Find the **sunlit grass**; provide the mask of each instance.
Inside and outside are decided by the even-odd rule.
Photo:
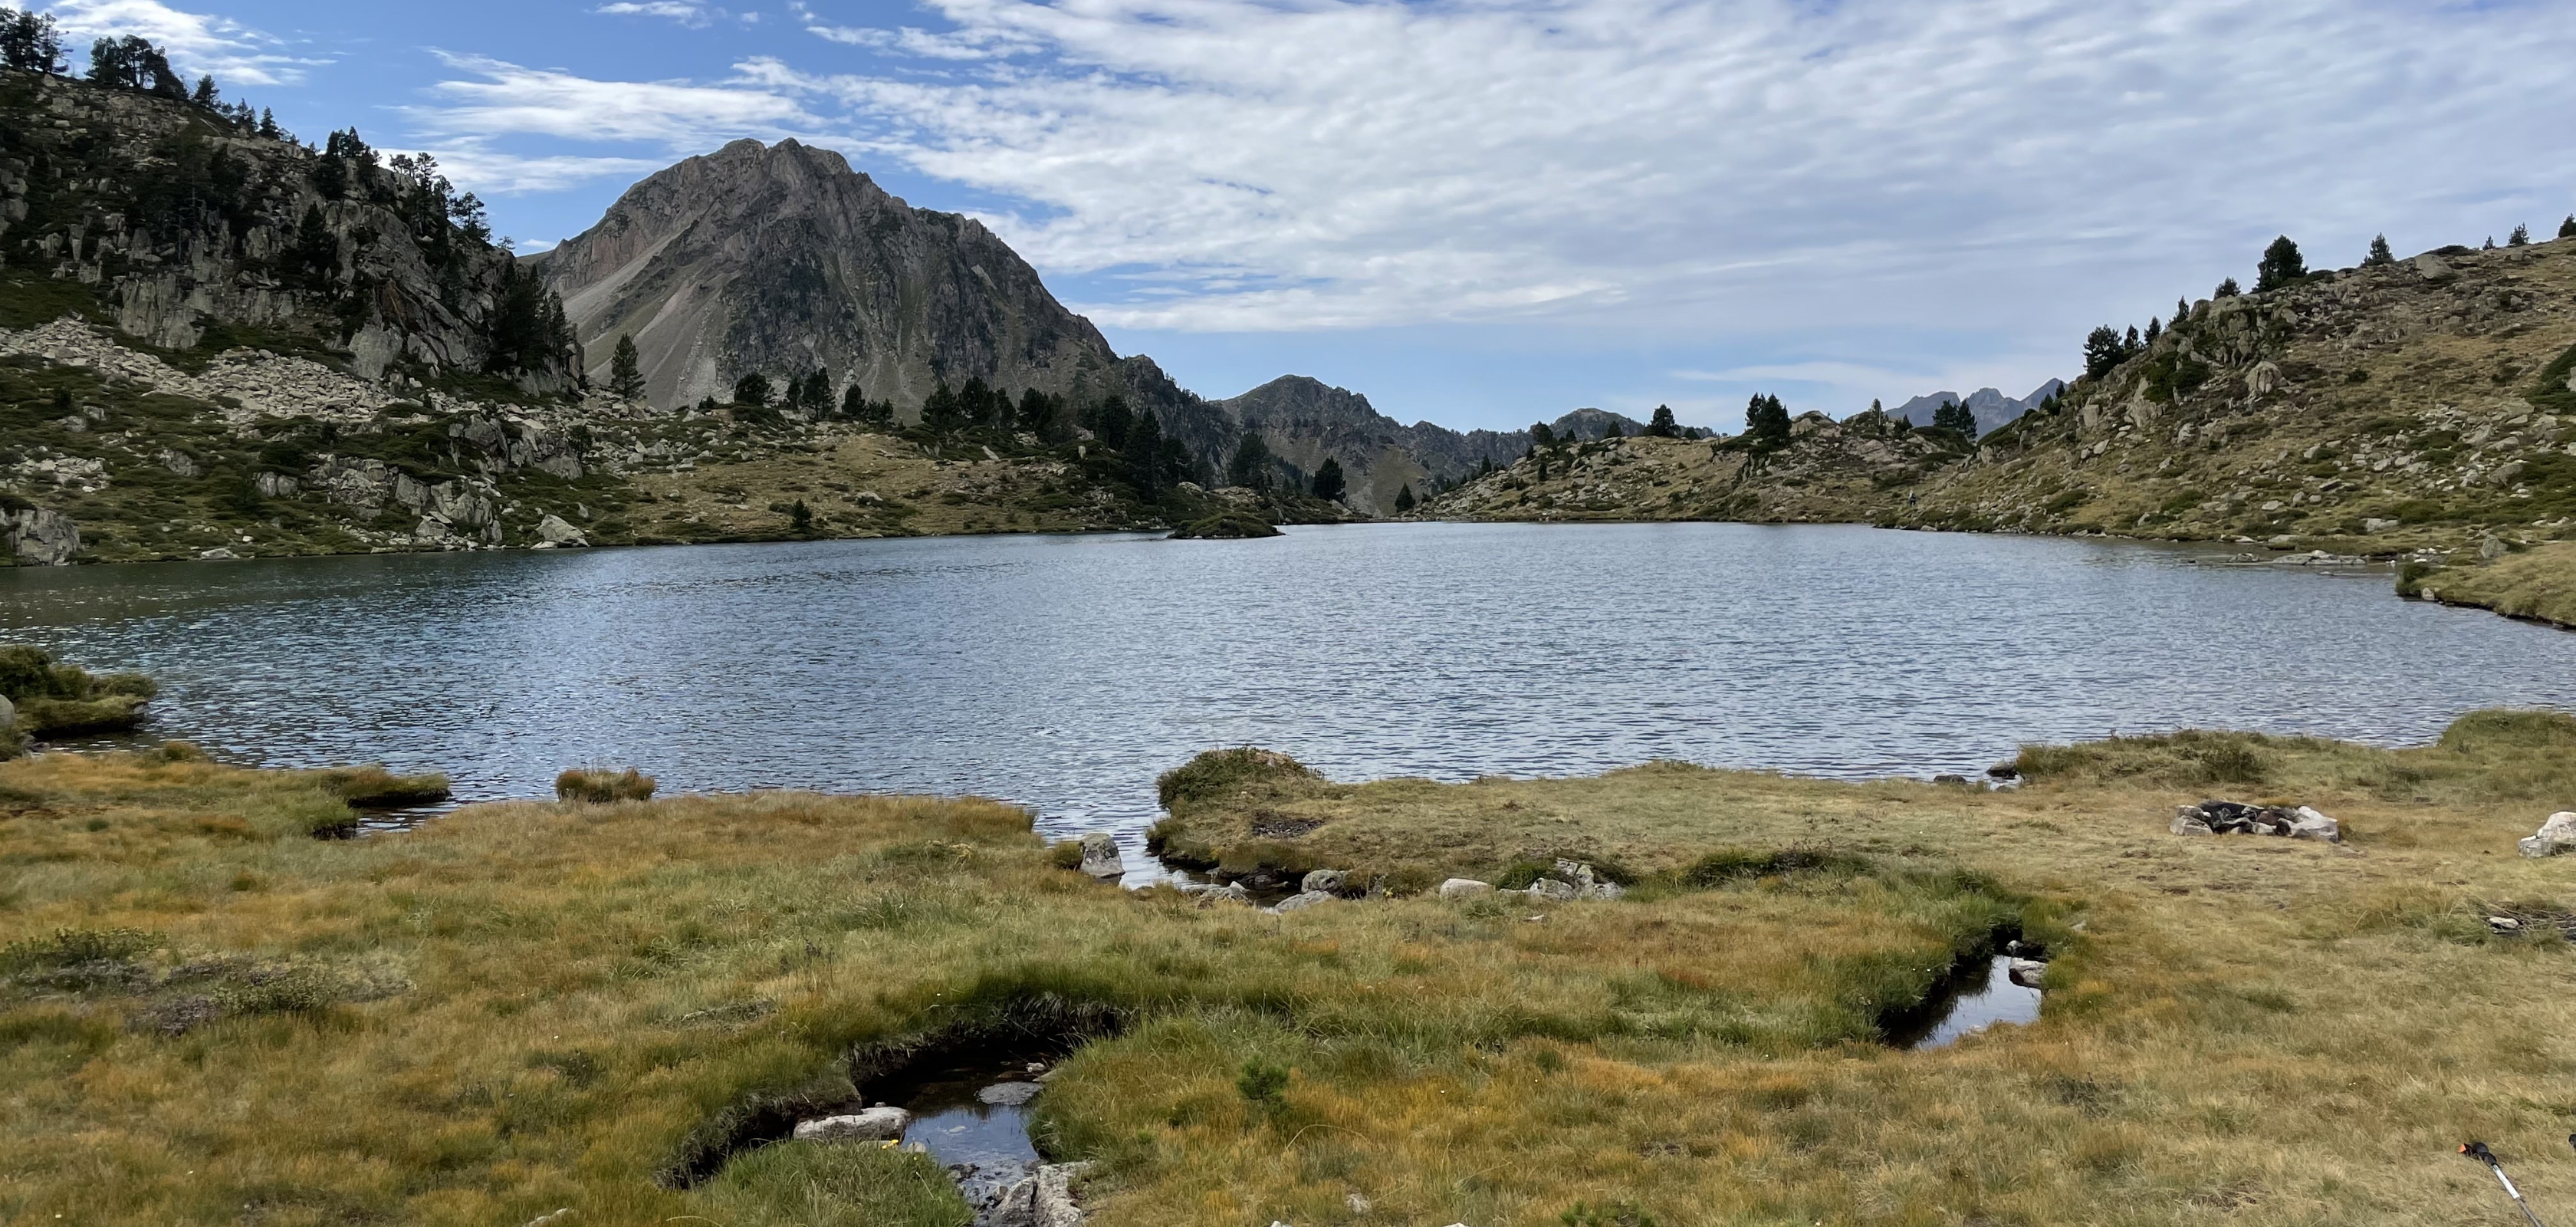
[[[955,1223],[959,1204],[901,1155],[780,1144],[722,1160],[770,1106],[822,1108],[851,1096],[849,1053],[952,1029],[1095,1028],[1038,1102],[1040,1142],[1058,1157],[1101,1161],[1085,1192],[1100,1224],[1400,1222],[1551,1225],[1575,1205],[1628,1207],[1661,1223],[2466,1222],[2499,1208],[2450,1146],[2472,1134],[2504,1146],[2538,1196],[2576,1187],[2576,1165],[2543,1146],[2565,1127],[2566,943],[2490,934],[2486,908],[2566,909],[2565,863],[2515,858],[2511,842],[2576,791],[2576,722],[2493,716],[2464,721],[2444,745],[2399,753],[2288,738],[2144,739],[2024,755],[2033,783],[2009,794],[1897,782],[1850,785],[1661,764],[1585,780],[1337,785],[1296,770],[1202,770],[1166,836],[1223,858],[1259,845],[1395,883],[1573,854],[1618,867],[1635,885],[1624,902],[1352,900],[1279,917],[1159,891],[1135,897],[1056,866],[1020,811],[986,801],[764,794],[603,804],[474,806],[405,834],[327,841],[305,835],[345,807],[326,773],[243,772],[177,754],[48,755],[0,767],[0,1063],[0,1220],[519,1223],[570,1206],[576,1222]],[[2004,928],[2052,947],[2047,1018],[1926,1054],[1874,1043],[1875,1019]],[[2260,783],[2214,785],[2224,795],[2309,802],[2344,820],[2348,846],[2166,835],[2172,805],[2204,795],[2208,749],[2232,746]],[[679,1188],[693,1155],[714,1178]]]

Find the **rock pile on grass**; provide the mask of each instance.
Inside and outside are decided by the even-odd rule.
[[[2339,822],[2305,805],[2294,808],[2255,805],[2221,800],[2206,800],[2198,804],[2180,807],[2170,829],[2177,835],[2248,834],[2341,843]]]

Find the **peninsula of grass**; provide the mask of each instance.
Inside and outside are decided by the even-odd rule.
[[[2054,1223],[2503,1223],[2493,1182],[2452,1150],[2468,1137],[2493,1143],[2542,1205],[2576,1204],[2576,1156],[2567,1153],[2571,859],[2523,860],[2512,841],[2576,800],[2576,719],[2481,712],[2416,750],[2219,733],[2030,750],[2018,790],[1821,781],[1659,764],[1578,780],[1332,783],[1274,754],[1209,755],[1169,778],[1164,846],[1221,864],[1336,867],[1387,892],[1276,915],[1162,888],[1136,895],[1059,867],[1021,810],[985,800],[780,794],[471,806],[402,834],[310,839],[348,808],[328,774],[239,770],[186,753],[48,754],[0,765],[0,1222],[523,1224],[563,1209],[562,1224],[963,1224],[966,1211],[924,1156],[781,1140],[786,1122],[861,1098],[890,1060],[941,1041],[1039,1035],[1080,1042],[1037,1101],[1036,1139],[1052,1157],[1096,1162],[1080,1189],[1095,1224]],[[1878,1033],[1956,962],[2014,936],[2050,954],[2044,1017],[1935,1051],[1897,1052]],[[2313,805],[2342,820],[2346,843],[2170,835],[2173,806],[2211,796]],[[1630,886],[1617,901],[1411,893],[1452,874],[1494,881],[1562,855],[1587,860]]]
[[[2485,609],[2518,618],[2576,630],[2576,541],[2548,542],[2477,564],[2401,573],[2400,593],[2450,604]]]

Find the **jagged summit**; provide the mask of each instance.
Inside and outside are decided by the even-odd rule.
[[[1946,390],[1915,397],[1901,405],[1885,411],[1891,416],[1917,426],[1932,425],[1934,414],[1942,404],[1963,403],[1974,415],[1980,435],[1991,432],[2035,409],[2066,386],[2064,381],[2051,378],[2023,398],[2004,397],[1997,388],[1989,386],[1965,396]]]
[[[913,208],[852,168],[841,154],[787,139],[770,146],[747,138],[657,172],[628,189],[597,225],[541,257],[545,277],[562,296],[586,354],[603,370],[621,333],[636,337],[650,400],[665,406],[728,395],[737,377],[755,371],[777,378],[821,367],[831,372],[837,390],[852,383],[910,413],[943,381],[957,387],[973,376],[998,387],[1090,396],[1126,390],[1128,376],[1099,330],[1052,297],[1033,268],[973,217]]]

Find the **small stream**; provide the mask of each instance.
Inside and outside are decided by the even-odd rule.
[[[2039,1020],[2043,993],[2016,983],[2010,977],[2011,956],[1998,954],[1987,959],[1981,967],[1973,962],[1955,970],[1937,986],[1922,1007],[1887,1028],[1886,1041],[1892,1047],[1914,1051],[1941,1049],[1996,1025],[2022,1025]]]

